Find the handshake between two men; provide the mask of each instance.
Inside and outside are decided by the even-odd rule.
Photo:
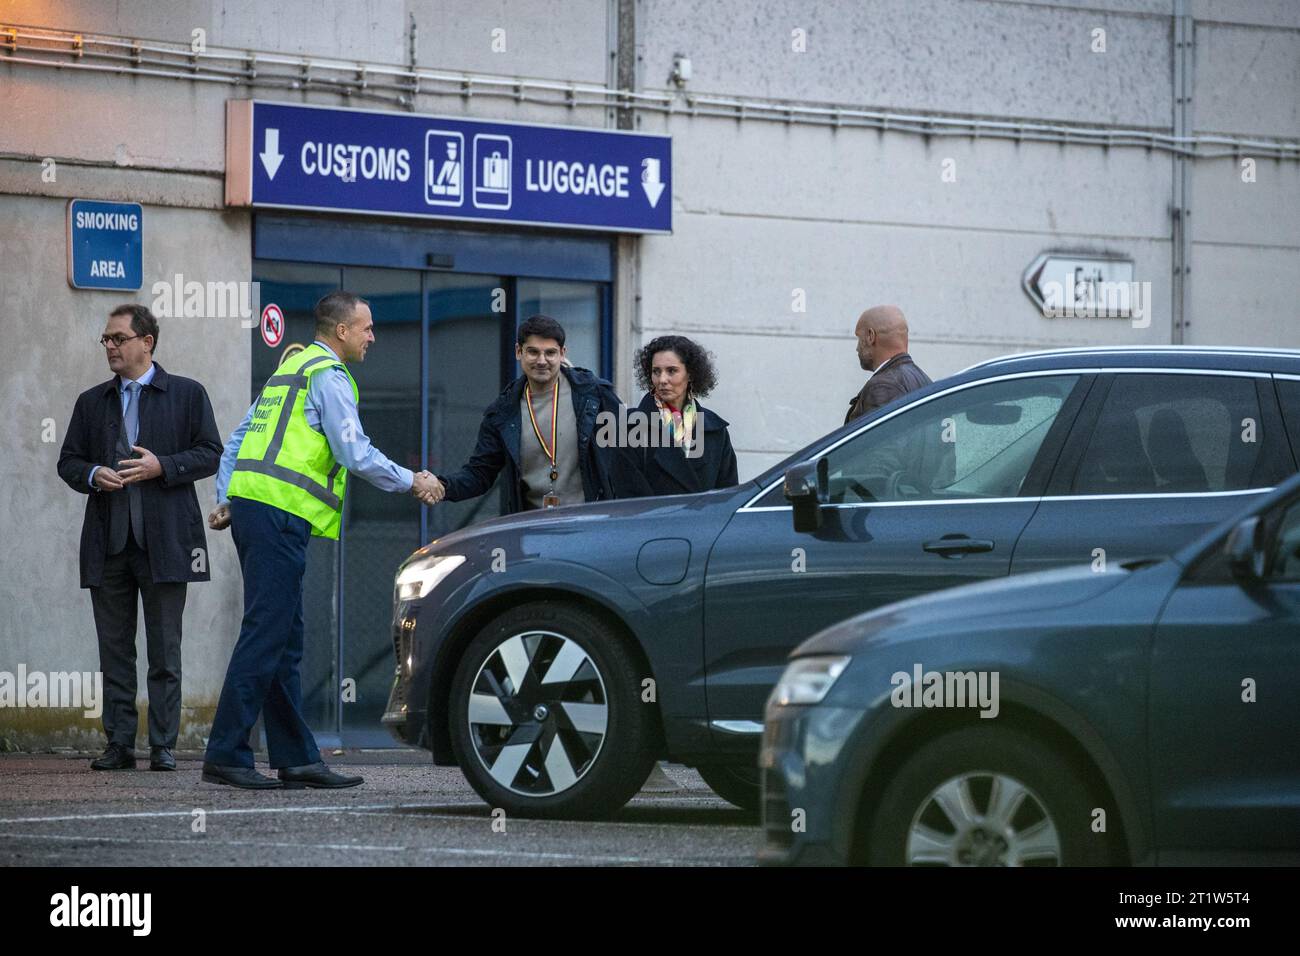
[[[432,505],[442,501],[445,495],[445,488],[436,476],[427,471],[422,471],[414,474],[412,483],[411,494],[419,499],[423,504]]]
[[[433,505],[444,499],[445,489],[437,477],[425,470],[414,474],[410,493],[426,505]],[[230,525],[230,510],[228,504],[221,504],[208,515],[208,525],[213,530],[224,530]],[[139,480],[140,475],[135,471],[124,470],[116,473],[123,476],[119,481],[128,481]],[[148,466],[147,462],[143,469],[147,474]],[[117,475],[112,476],[117,480]]]

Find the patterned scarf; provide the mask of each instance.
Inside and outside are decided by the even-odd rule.
[[[654,395],[656,405],[660,411],[662,426],[667,432],[673,445],[683,448],[694,433],[697,412],[694,395],[688,391],[686,405],[681,409],[673,409]]]

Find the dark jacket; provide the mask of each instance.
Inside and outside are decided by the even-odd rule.
[[[931,383],[931,379],[914,363],[909,354],[901,353],[888,360],[879,367],[855,397],[851,400],[844,424],[869,413],[908,393]]]
[[[473,455],[459,471],[439,478],[446,490],[446,500],[454,502],[479,496],[487,492],[504,470],[508,498],[507,513],[520,512],[524,507],[520,489],[521,461],[521,404],[526,378],[520,375],[485,410]],[[617,416],[621,401],[611,384],[586,369],[562,366],[561,371],[569,381],[577,425],[580,466],[585,501],[606,500],[617,497],[628,497],[625,472],[616,459],[617,450],[598,448],[594,440],[598,414],[608,411]]]
[[[737,459],[729,437],[727,422],[697,402],[697,412],[703,424],[702,455],[689,459],[682,448],[661,446],[630,449],[629,456],[638,475],[636,496],[650,496],[693,493],[738,485]],[[652,424],[658,421],[660,414],[652,393],[646,392],[637,409],[648,416]]]
[[[222,446],[210,401],[202,385],[191,379],[170,375],[156,362],[154,378],[140,393],[138,444],[157,455],[163,474],[140,484],[147,551],[153,583],[205,581],[210,579],[204,524],[193,483],[217,472]],[[120,457],[116,451],[118,429],[124,426],[116,377],[81,393],[76,402],[57,466],[59,476],[75,491],[88,495],[80,540],[80,575],[82,588],[100,586],[107,547],[110,495],[125,491],[104,492],[92,488],[87,479],[93,467],[100,465],[116,469]]]

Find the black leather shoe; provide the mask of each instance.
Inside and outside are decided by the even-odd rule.
[[[223,766],[204,762],[201,777],[204,782],[229,785],[246,789],[277,789],[281,787],[280,781],[262,774],[251,768],[235,766]]]
[[[176,761],[172,752],[169,748],[161,747],[152,747],[150,758],[150,771],[176,771]]]
[[[362,777],[353,775],[344,775],[331,771],[323,761],[310,765],[279,769],[278,774],[285,789],[321,788],[326,789],[346,788],[361,785],[364,781]]]
[[[132,749],[115,743],[110,743],[100,757],[92,761],[90,765],[92,770],[117,770],[134,769],[136,765],[136,759]]]

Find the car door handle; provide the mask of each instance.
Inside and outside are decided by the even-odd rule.
[[[922,549],[928,553],[938,554],[945,557],[958,557],[970,553],[978,553],[994,551],[995,542],[987,539],[973,539],[965,536],[951,535],[937,540],[924,543]]]

